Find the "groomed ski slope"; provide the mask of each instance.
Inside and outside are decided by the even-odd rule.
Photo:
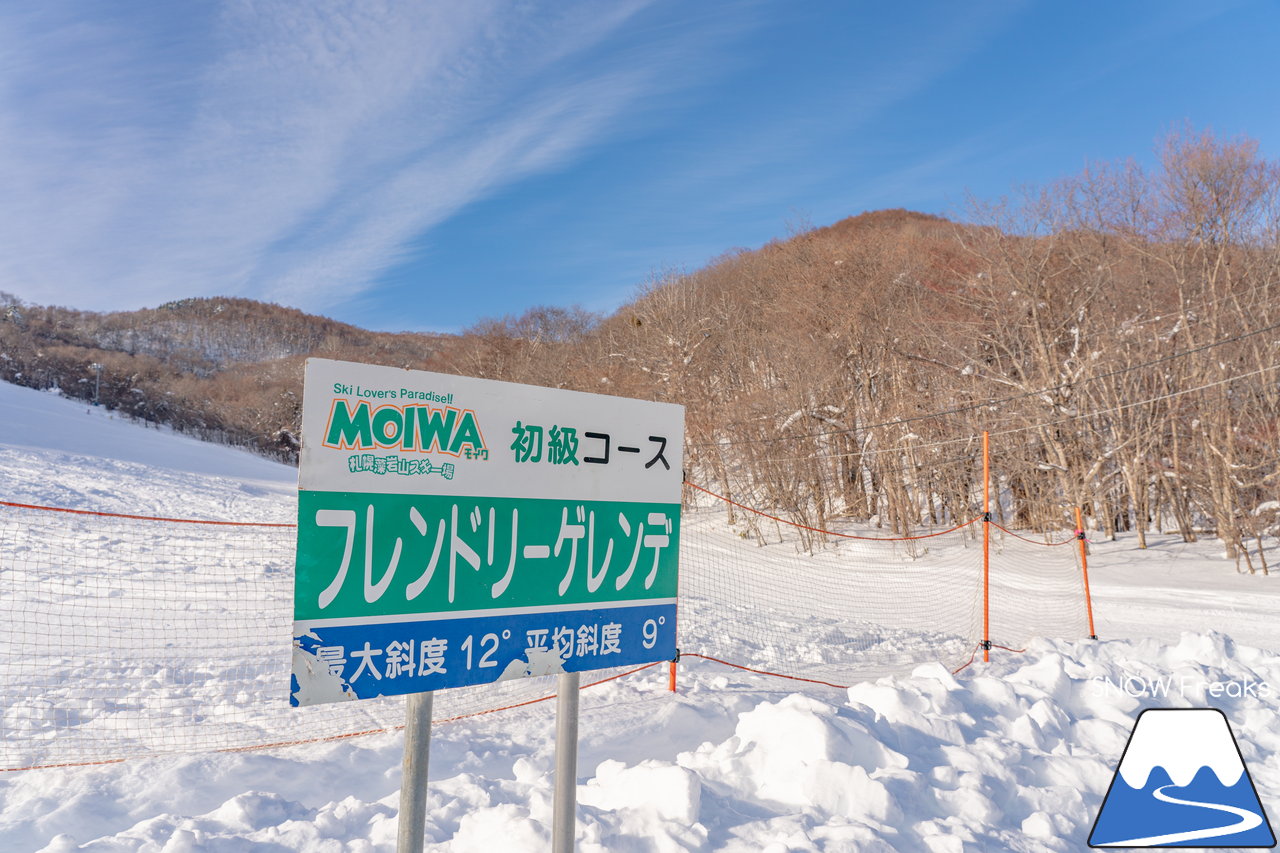
[[[1132,539],[1095,543],[1090,562],[1100,642],[1043,640],[952,676],[941,665],[840,690],[763,677],[692,659],[681,663],[679,695],[666,692],[665,673],[653,670],[584,691],[579,763],[579,851],[1062,851],[1082,849],[1136,716],[1143,707],[1215,706],[1227,714],[1264,807],[1274,822],[1280,807],[1280,654],[1280,580],[1239,574],[1214,543],[1183,544],[1170,537],[1154,537],[1151,549],[1139,551]],[[276,750],[159,757],[111,765],[0,774],[0,849],[7,851],[387,851],[394,850],[402,739],[398,733]],[[119,512],[225,520],[292,521],[295,471],[249,454],[139,426],[47,393],[0,384],[0,500]],[[435,727],[427,826],[429,849],[445,851],[541,851],[549,848],[554,707],[548,703]]]

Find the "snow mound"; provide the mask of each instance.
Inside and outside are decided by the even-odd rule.
[[[582,767],[594,767],[578,784],[578,849],[582,851],[863,851],[947,853],[966,851],[1073,851],[1082,849],[1139,711],[1152,703],[1151,684],[1178,685],[1154,704],[1197,708],[1209,698],[1229,717],[1263,803],[1280,798],[1280,724],[1274,689],[1264,697],[1260,685],[1280,685],[1280,654],[1234,644],[1221,634],[1186,634],[1177,645],[1153,641],[1037,642],[1026,651],[954,675],[932,664],[909,675],[818,694],[782,694],[706,662],[686,665],[681,696],[668,698],[639,675],[584,694]],[[329,748],[318,758],[296,750],[269,760],[270,774],[261,773],[266,757],[210,756],[200,761],[200,773],[222,779],[221,798],[207,777],[207,807],[130,821],[139,797],[128,778],[23,776],[58,788],[65,830],[79,812],[115,807],[126,824],[105,835],[47,839],[43,851],[132,849],[219,850],[278,846],[307,853],[337,849],[388,851],[394,849],[396,778],[377,783],[369,772],[353,787],[339,782],[344,768],[391,763],[399,740],[388,736]],[[549,845],[553,762],[549,707],[525,715],[437,727],[432,748],[432,780],[428,801],[428,849],[438,851],[540,850]],[[23,798],[11,796],[0,817],[0,831],[14,824]],[[1237,696],[1214,699],[1215,685],[1254,686]],[[619,761],[623,743],[647,758]]]

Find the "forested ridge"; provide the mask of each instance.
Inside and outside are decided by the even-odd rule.
[[[1070,178],[966,211],[963,223],[901,210],[869,213],[724,257],[697,271],[658,275],[609,317],[553,306],[486,321],[457,336],[374,333],[286,308],[240,299],[189,299],[142,311],[101,314],[28,304],[0,294],[0,379],[91,400],[101,363],[101,401],[129,415],[289,457],[296,456],[302,361],[313,355],[676,402],[687,406],[688,476],[711,489],[819,528],[838,518],[870,522],[899,533],[969,520],[981,512],[981,433],[990,432],[1000,523],[1024,529],[1062,529],[1078,506],[1101,532],[1173,530],[1188,538],[1217,535],[1247,570],[1264,570],[1261,545],[1277,531],[1280,412],[1280,171],[1253,143],[1183,130],[1164,141],[1153,169],[1130,163],[1098,165]]]

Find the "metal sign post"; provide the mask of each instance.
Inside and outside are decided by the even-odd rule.
[[[578,738],[580,674],[575,672],[558,675],[557,687],[557,704],[552,849],[554,853],[572,853],[575,845],[576,817],[577,754]]]
[[[433,692],[408,695],[406,703],[406,722],[399,820],[397,834],[397,853],[422,853],[424,846],[426,806],[431,722],[432,718]]]

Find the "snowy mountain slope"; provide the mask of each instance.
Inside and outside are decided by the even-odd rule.
[[[579,768],[579,850],[1045,851],[1081,849],[1137,714],[1144,706],[1215,706],[1227,713],[1265,808],[1280,813],[1280,715],[1276,714],[1280,677],[1278,590],[1273,579],[1238,575],[1210,543],[1187,546],[1159,538],[1150,552],[1134,552],[1130,542],[1096,544],[1091,564],[1102,641],[1038,641],[1020,655],[1000,652],[954,677],[939,666],[842,690],[772,679],[689,658],[680,665],[680,693],[671,695],[658,668],[584,691]],[[0,774],[0,849],[8,851],[388,851],[394,849],[402,738],[388,734],[284,749],[137,759],[114,765]],[[0,414],[16,427],[0,435],[0,499],[171,516],[292,521],[294,471],[250,455],[113,420],[56,397],[0,385]],[[435,727],[427,826],[430,850],[544,850],[549,844],[554,708],[547,703]]]
[[[0,382],[0,410],[4,426],[0,441],[0,497],[8,501],[97,511],[234,521],[294,522],[293,502],[296,492],[296,469],[238,449],[207,443],[163,429],[148,428],[101,408],[89,407],[58,395]]]

